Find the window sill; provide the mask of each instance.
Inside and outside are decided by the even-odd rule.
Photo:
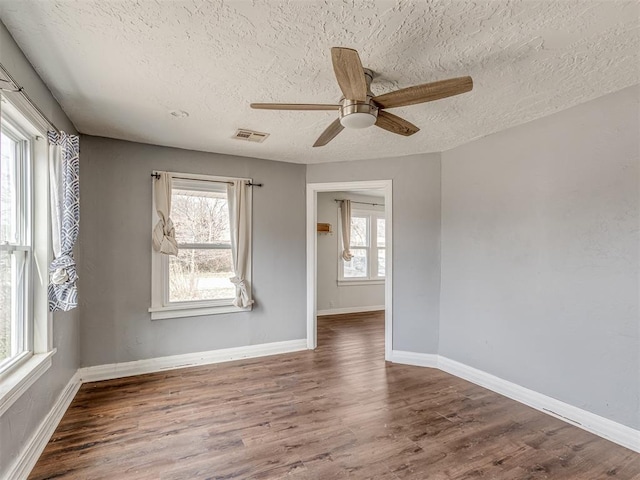
[[[152,307],[148,310],[151,314],[151,320],[157,320],[199,316],[222,314],[234,313],[251,311],[252,307],[240,308],[230,304],[228,305],[206,306],[180,306],[158,307]]]
[[[9,409],[13,403],[21,397],[52,365],[51,357],[56,353],[56,348],[51,351],[46,353],[33,355],[20,366],[5,373],[0,378],[0,417]]]
[[[383,279],[362,279],[346,280],[344,279],[337,282],[338,286],[354,286],[383,285],[386,281]]]

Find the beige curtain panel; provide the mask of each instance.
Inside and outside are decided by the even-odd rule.
[[[233,303],[236,307],[245,308],[251,306],[254,302],[251,295],[251,288],[247,279],[248,265],[248,261],[250,249],[250,214],[249,195],[248,188],[243,180],[235,180],[232,184],[228,185],[227,190],[231,236],[231,246],[234,271],[234,276],[230,280],[236,287],[236,296]]]
[[[351,215],[351,200],[341,200],[341,221],[342,239],[343,247],[342,256],[343,260],[347,261],[351,260],[353,256],[350,251]]]
[[[157,252],[168,255],[178,255],[178,246],[175,237],[175,229],[172,221],[170,217],[172,189],[172,179],[171,174],[164,172],[159,172],[159,177],[154,182],[154,191],[156,208],[159,219],[153,230],[152,235],[153,248]]]

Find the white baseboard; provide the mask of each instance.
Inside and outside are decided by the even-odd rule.
[[[428,354],[404,351],[392,350],[389,361],[396,363],[417,366],[423,367],[438,368],[438,354]]]
[[[17,459],[7,472],[6,480],[23,480],[27,479],[58,425],[64,414],[66,412],[82,383],[76,373],[70,380],[56,400],[53,406],[34,433]]]
[[[385,305],[377,305],[375,306],[346,307],[342,308],[334,308],[323,310],[317,310],[317,316],[322,316],[343,314],[356,313],[378,311],[385,311]]]
[[[269,343],[185,354],[161,357],[135,361],[86,367],[78,369],[78,375],[82,383],[106,380],[162,371],[224,362],[248,358],[259,357],[298,351],[307,349],[307,343],[306,339],[295,340]]]
[[[634,451],[640,452],[640,431],[631,428],[548,396],[495,376],[488,373],[442,356],[438,356],[438,368],[446,372],[471,382],[529,406],[535,409],[595,434]]]

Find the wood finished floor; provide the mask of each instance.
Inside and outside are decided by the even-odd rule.
[[[165,372],[83,385],[36,465],[29,479],[132,479],[184,480],[197,479],[416,479],[420,480],[475,479],[535,480],[540,479],[640,479],[640,455],[501,396],[437,370],[384,363],[383,313],[320,317],[318,329],[319,346],[317,350]]]

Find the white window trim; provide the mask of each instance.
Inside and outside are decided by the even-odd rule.
[[[233,299],[184,302],[173,302],[167,305],[166,300],[168,296],[168,257],[152,249],[152,266],[151,273],[152,279],[151,306],[148,310],[151,315],[151,320],[159,320],[199,316],[235,313],[251,311],[252,307],[241,308],[233,305]],[[199,180],[219,182],[227,182],[239,180],[251,183],[252,178],[229,177],[184,173],[170,172],[172,176],[188,180]],[[152,198],[152,229],[159,219],[155,206],[155,199]],[[251,286],[252,274],[252,255],[250,253],[247,270],[247,279]],[[252,216],[252,192],[250,188],[249,199],[250,211]],[[250,247],[249,251],[252,252],[252,233],[250,229]]]
[[[51,244],[48,152],[47,135],[47,126],[39,122],[33,122],[34,114],[21,101],[20,96],[2,95],[1,110],[4,117],[13,119],[11,123],[23,134],[31,139],[29,153],[31,177],[31,191],[28,199],[31,205],[31,224],[40,228],[31,228],[28,233],[30,237],[32,258],[29,263],[30,286],[28,294],[28,313],[31,317],[28,327],[28,351],[19,356],[4,369],[0,376],[0,417],[52,366],[52,356],[58,351],[53,348],[52,331],[52,314],[48,309],[47,289],[48,285],[48,266],[52,258]]]
[[[52,363],[51,357],[58,351],[54,349],[46,353],[35,354],[29,355],[27,360],[19,363],[19,367],[6,371],[0,378],[0,416],[2,416],[11,406],[22,395],[51,367]]]
[[[358,286],[381,285],[385,285],[385,277],[381,277],[377,276],[377,253],[378,249],[377,242],[377,235],[375,239],[372,234],[373,224],[378,219],[386,219],[384,210],[359,206],[356,210],[352,208],[352,216],[358,217],[367,216],[369,224],[369,245],[365,247],[358,247],[352,246],[352,248],[366,249],[368,253],[368,267],[369,271],[367,277],[344,277],[344,261],[341,255],[338,255],[338,273],[337,286]],[[338,215],[338,251],[341,252],[341,232],[342,230],[341,215]],[[376,272],[376,275],[372,276],[372,272]]]

